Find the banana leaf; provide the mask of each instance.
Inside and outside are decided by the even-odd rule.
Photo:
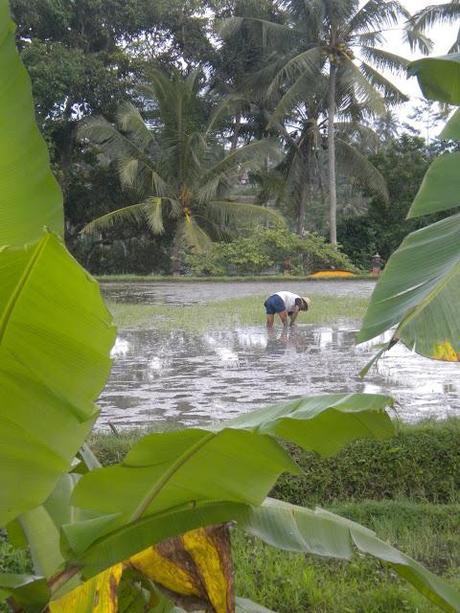
[[[412,218],[428,214],[439,212],[460,206],[460,152],[455,152],[442,155],[433,161],[425,175],[421,185],[408,213],[407,217]]]
[[[64,247],[54,235],[47,233],[38,241],[22,248],[3,248],[0,253],[0,383],[2,394],[0,408],[0,525],[4,525],[19,515],[41,504],[52,491],[60,475],[68,470],[75,454],[89,433],[98,413],[94,402],[103,387],[111,365],[109,354],[115,335],[110,316],[103,303],[97,285],[66,251]]]
[[[281,549],[342,559],[350,559],[355,548],[362,553],[371,555],[389,565],[402,577],[411,583],[420,592],[443,610],[452,613],[460,610],[460,593],[447,583],[407,556],[378,538],[374,532],[356,523],[319,508],[314,511],[276,500],[268,498],[263,505],[252,510],[240,524],[248,533],[261,539],[271,545]]]
[[[398,324],[393,340],[400,339],[405,345],[424,356],[436,359],[450,361],[458,361],[460,354],[460,304],[458,300],[460,292],[460,213],[415,232],[406,237],[400,247],[391,257],[374,291],[357,340],[362,342],[375,337]]]
[[[36,126],[30,79],[20,60],[15,43],[15,27],[10,18],[8,2],[1,0],[0,5],[0,124],[1,128],[0,151],[0,245],[21,245],[37,240],[42,234],[45,227],[63,236],[63,212],[61,191],[50,169],[47,147]]]
[[[427,98],[456,105],[460,105],[460,54],[450,54],[445,56],[424,58],[410,63],[408,67],[408,75],[417,77],[424,96]]]
[[[192,429],[166,433],[156,433],[146,436],[133,447],[121,464],[94,470],[83,476],[76,486],[72,500],[74,505],[106,514],[120,513],[120,522],[134,521],[149,513],[156,513],[185,504],[223,500],[253,504],[261,503],[282,472],[289,471],[295,474],[299,470],[275,437],[296,443],[306,449],[327,455],[336,451],[352,439],[360,437],[382,438],[391,435],[393,427],[384,409],[393,402],[385,395],[361,394],[338,394],[311,397],[253,412],[246,416],[225,423],[217,430]]]

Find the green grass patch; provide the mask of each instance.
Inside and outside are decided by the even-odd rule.
[[[310,611],[317,613],[387,613],[392,612],[432,613],[437,609],[406,582],[398,578],[394,572],[373,558],[356,554],[351,561],[343,561],[278,551],[236,530],[233,539],[236,574],[236,588],[238,593],[280,613],[303,613]],[[336,505],[328,509],[359,522],[376,531],[381,538],[396,546],[405,553],[423,563],[436,573],[442,575],[456,587],[460,587],[458,572],[460,568],[460,507],[456,505],[415,504],[408,502],[362,502],[354,505]]]
[[[113,315],[116,325],[122,329],[148,329],[152,328],[160,330],[180,329],[193,332],[198,332],[211,328],[226,328],[238,325],[259,325],[265,323],[265,312],[263,304],[267,296],[262,295],[216,301],[194,305],[137,304],[112,302],[108,305]],[[300,313],[298,317],[298,323],[323,324],[345,320],[359,321],[363,317],[369,300],[365,298],[346,296],[341,297],[313,294],[311,310],[306,313]]]

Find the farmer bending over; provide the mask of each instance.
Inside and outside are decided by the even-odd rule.
[[[282,291],[274,294],[267,299],[264,304],[266,310],[267,320],[267,328],[272,328],[274,324],[274,316],[277,312],[284,326],[288,326],[288,315],[290,319],[290,326],[293,326],[299,312],[308,310],[310,306],[310,299],[307,297],[301,297],[289,291]]]

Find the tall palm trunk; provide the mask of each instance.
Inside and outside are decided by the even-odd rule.
[[[335,147],[335,129],[334,125],[335,121],[336,103],[336,79],[337,65],[331,62],[330,67],[330,73],[328,97],[328,168],[329,190],[330,238],[331,244],[337,245],[337,226],[336,219],[337,205],[336,182]]]

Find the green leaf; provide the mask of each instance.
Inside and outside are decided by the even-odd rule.
[[[59,234],[63,235],[63,220],[62,197],[60,189],[50,170],[48,153],[45,143],[36,126],[30,79],[19,58],[15,43],[15,26],[10,20],[8,2],[0,2],[0,71],[2,82],[0,89],[0,106],[1,128],[0,151],[0,245],[21,245],[38,239],[42,234],[45,226]]]
[[[408,67],[408,75],[417,77],[424,96],[427,98],[456,105],[460,105],[460,54],[450,54],[445,56],[425,58],[411,63]]]
[[[391,436],[394,427],[384,409],[393,405],[393,400],[388,396],[376,394],[361,394],[328,394],[306,397],[287,403],[256,410],[228,422],[227,426],[245,429],[253,429],[259,433],[269,434],[297,444],[307,450],[314,451],[323,455],[332,455],[352,440],[358,438],[368,438],[381,439]]]
[[[441,156],[434,160],[425,175],[423,181],[408,213],[407,217],[412,218],[427,214],[443,211],[451,208],[460,206],[460,152],[453,152]]]
[[[255,411],[226,423],[217,432],[195,429],[148,435],[135,445],[120,465],[95,470],[83,476],[75,488],[73,499],[75,505],[105,514],[121,512],[125,521],[132,521],[148,513],[158,512],[185,503],[223,500],[259,504],[265,497],[281,473],[288,471],[296,473],[298,469],[284,449],[272,437],[276,436],[323,454],[332,454],[353,438],[364,437],[381,438],[392,434],[392,424],[383,409],[393,401],[384,395],[337,394],[312,397]]]
[[[49,590],[46,581],[43,577],[32,575],[24,575],[4,573],[0,575],[0,591],[3,599],[13,596],[16,603],[26,608],[28,613],[40,613],[49,601]]]
[[[460,292],[460,213],[410,234],[391,257],[373,293],[370,304],[357,340],[361,342],[368,340],[399,324],[395,337],[401,339],[408,347],[425,356],[445,360],[458,361],[460,354],[460,305],[458,299]]]
[[[61,554],[59,546],[60,538],[58,529],[44,506],[40,506],[23,514],[20,518],[21,525],[26,535],[32,558],[34,568],[34,572],[43,576],[47,579],[53,576],[64,563],[64,559]]]
[[[449,119],[440,136],[441,139],[450,140],[460,140],[460,109],[457,109],[450,119]]]
[[[396,572],[414,585],[416,589],[445,611],[454,612],[460,610],[460,594],[444,581],[437,577],[414,560],[379,539],[374,532],[356,523],[319,508],[314,511],[272,499],[267,499],[261,507],[251,509],[246,521],[241,521],[240,525],[249,533],[276,547],[287,550],[343,559],[350,559],[353,551],[353,546],[363,553],[369,554],[384,562],[389,563]]]
[[[115,334],[110,315],[103,304],[97,285],[66,251],[58,239],[47,233],[40,241],[22,248],[5,248],[0,251],[0,273],[2,280],[0,291],[0,385],[2,400],[0,406],[0,525],[7,523],[22,513],[41,504],[52,491],[60,475],[68,469],[75,454],[88,434],[97,416],[97,409],[94,403],[104,384],[110,369],[109,353]]]
[[[279,476],[284,471],[299,472],[287,453],[271,437],[251,432],[228,429],[215,433],[199,429],[189,429],[184,431],[151,434],[145,437],[134,446],[120,465],[94,470],[83,476],[74,491],[73,504],[105,514],[120,512],[125,521],[137,520],[145,514],[157,512],[189,502],[198,502],[222,500],[260,504]]]

